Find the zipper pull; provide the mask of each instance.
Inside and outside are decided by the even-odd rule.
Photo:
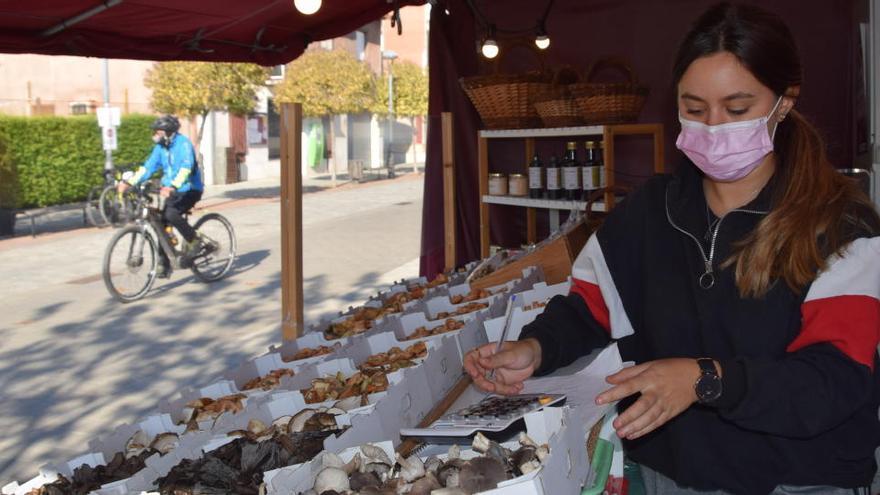
[[[707,260],[705,262],[705,267],[706,271],[699,277],[699,284],[702,289],[706,290],[710,289],[714,286],[715,282],[715,278],[713,272],[711,261]]]

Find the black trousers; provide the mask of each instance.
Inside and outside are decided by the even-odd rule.
[[[177,229],[187,242],[191,242],[196,236],[196,232],[183,216],[183,214],[193,208],[196,203],[201,199],[203,191],[190,190],[182,193],[176,193],[165,200],[164,219],[171,225]]]

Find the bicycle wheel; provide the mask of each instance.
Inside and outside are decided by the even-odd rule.
[[[100,200],[101,194],[104,190],[104,186],[94,186],[89,192],[84,208],[87,219],[90,225],[97,227],[103,227],[107,225],[101,213],[100,204]]]
[[[107,247],[103,261],[103,278],[106,288],[113,297],[121,302],[125,303],[137,300],[144,296],[150,289],[155,281],[157,274],[158,253],[156,243],[151,234],[143,231],[137,226],[132,225],[120,229],[113,237]]]
[[[233,264],[236,250],[236,240],[232,224],[224,217],[216,213],[210,213],[201,217],[194,226],[206,245],[204,249],[192,259],[191,269],[196,277],[205,282],[212,282],[218,280],[228,273]]]
[[[99,202],[99,210],[106,223],[119,227],[124,225],[134,218],[134,208],[136,196],[130,190],[123,193],[119,193],[114,185],[109,185],[104,188],[101,194]]]

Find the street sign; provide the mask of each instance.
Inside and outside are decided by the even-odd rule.
[[[112,127],[119,127],[121,120],[121,112],[119,107],[109,107],[105,106],[96,108],[99,126],[103,128]]]
[[[115,127],[102,127],[102,136],[103,148],[106,152],[108,150],[112,151],[117,149],[117,133]]]

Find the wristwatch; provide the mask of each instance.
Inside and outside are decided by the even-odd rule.
[[[695,384],[695,390],[699,403],[704,404],[708,404],[716,400],[721,396],[722,390],[722,383],[713,360],[709,358],[701,358],[696,360],[700,368],[700,375]]]

